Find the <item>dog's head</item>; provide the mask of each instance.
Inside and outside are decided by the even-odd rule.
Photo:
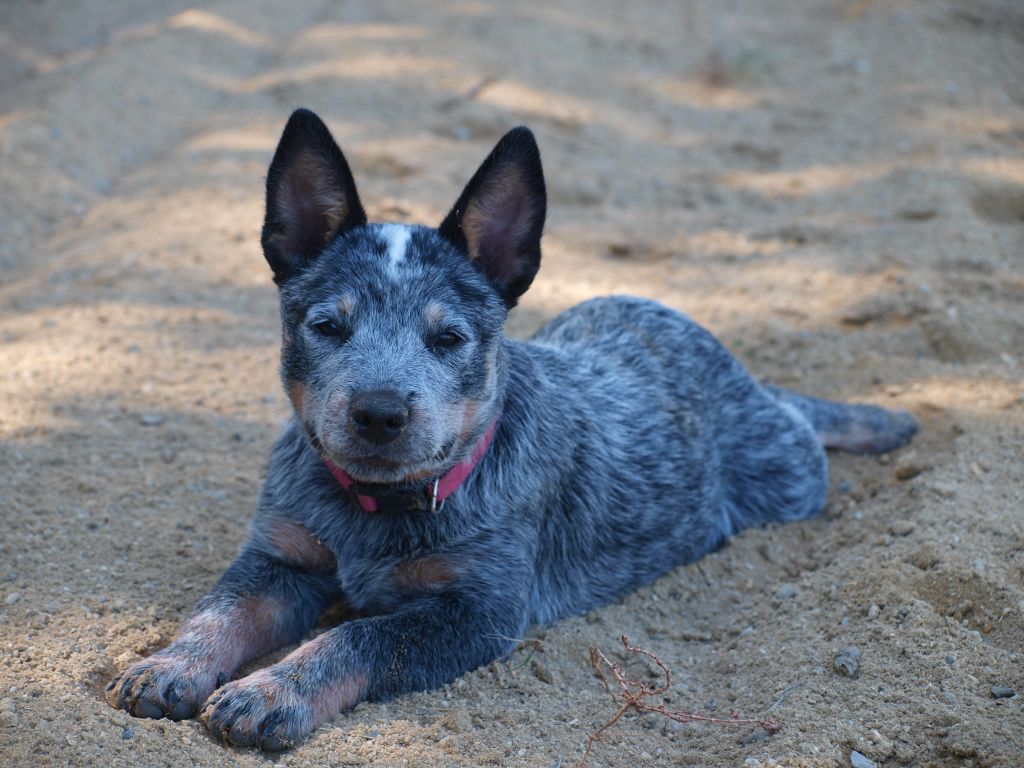
[[[529,130],[517,128],[503,137],[469,183],[439,228],[367,222],[346,160],[322,121],[310,111],[298,110],[289,119],[269,170],[262,245],[280,291],[283,328],[282,377],[297,414],[317,450],[358,481],[392,483],[434,476],[468,453],[500,408],[499,356],[506,314],[530,285],[538,269],[546,199],[538,148]]]

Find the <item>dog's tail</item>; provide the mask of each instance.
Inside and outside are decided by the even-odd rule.
[[[780,401],[794,407],[810,422],[824,446],[859,454],[879,454],[891,451],[908,444],[919,429],[917,421],[908,412],[888,410],[875,405],[848,404],[829,401],[806,396],[772,385],[765,385],[765,389]]]

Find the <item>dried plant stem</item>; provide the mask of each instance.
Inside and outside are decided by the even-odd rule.
[[[584,766],[590,754],[593,745],[603,732],[615,724],[630,708],[640,713],[649,712],[660,714],[676,722],[683,723],[696,721],[724,725],[757,725],[772,734],[782,728],[781,722],[772,716],[757,718],[745,718],[734,712],[727,718],[717,718],[693,712],[668,710],[665,706],[652,704],[645,699],[667,693],[671,683],[671,673],[666,664],[654,654],[642,648],[630,645],[628,638],[623,634],[620,639],[626,651],[631,654],[647,657],[659,668],[664,676],[664,682],[658,686],[646,681],[627,678],[622,665],[613,663],[597,648],[590,647],[591,662],[596,674],[616,703],[621,705],[616,713],[603,725],[590,735],[584,752],[578,764],[578,768]],[[619,688],[617,692],[613,691],[606,672],[607,667]]]

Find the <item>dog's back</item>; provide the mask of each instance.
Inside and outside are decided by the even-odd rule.
[[[678,313],[649,301],[623,297],[589,301],[557,317],[528,343],[512,345],[509,383],[502,426],[491,462],[505,485],[501,507],[479,500],[489,515],[507,514],[501,525],[536,526],[535,572],[529,621],[546,621],[605,602],[719,546],[728,535],[751,524],[810,516],[821,510],[827,485],[825,452],[806,420],[777,404],[709,333]],[[480,472],[480,482],[486,483],[487,467]]]

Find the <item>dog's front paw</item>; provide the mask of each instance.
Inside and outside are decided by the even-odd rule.
[[[218,670],[210,668],[204,660],[175,650],[172,646],[128,667],[113,679],[106,688],[106,698],[111,707],[125,710],[136,717],[160,719],[165,716],[176,721],[193,717],[218,683]]]
[[[243,747],[255,746],[268,751],[279,751],[290,747],[313,729],[316,724],[313,709],[305,698],[299,694],[294,684],[272,667],[260,670],[240,680],[228,684],[216,691],[203,706],[200,718],[213,735],[232,745]]]

